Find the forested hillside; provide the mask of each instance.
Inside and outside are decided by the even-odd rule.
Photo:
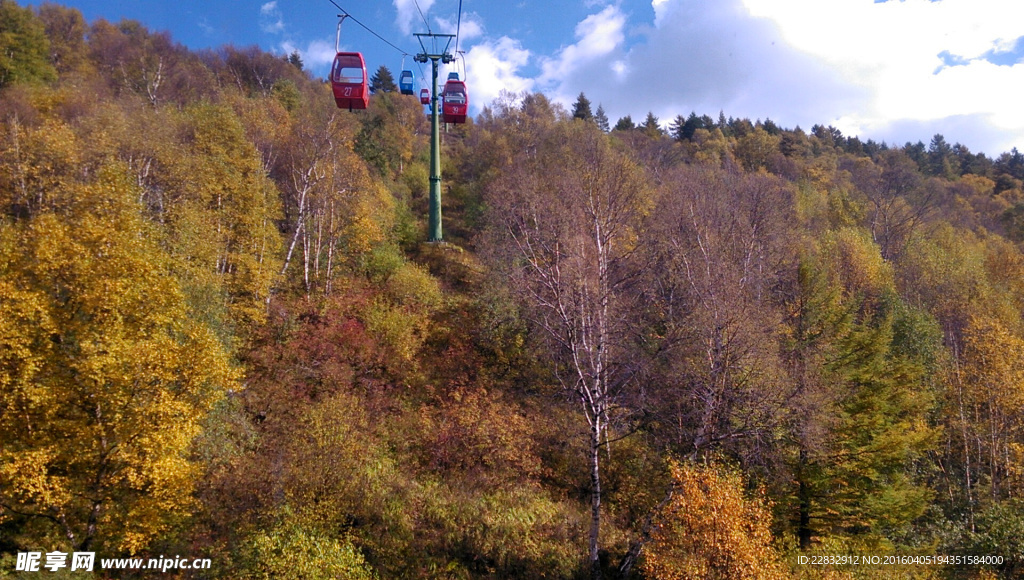
[[[825,126],[785,129],[772,122],[682,113],[664,128],[651,114],[638,126],[628,116],[613,124],[582,95],[570,112],[541,94],[506,94],[469,123],[443,131],[445,244],[426,244],[429,123],[417,99],[397,93],[388,69],[377,69],[368,110],[339,111],[326,84],[303,69],[301,58],[234,46],[196,53],[134,21],[86,23],[79,11],[47,3],[34,10],[0,0],[0,577],[14,577],[18,552],[92,551],[99,557],[209,557],[212,569],[177,572],[180,578],[610,578],[669,579],[1018,578],[1024,570],[1024,155],[1015,150],[991,158],[938,136],[901,146],[860,140]],[[930,557],[879,566],[800,563],[828,555]],[[947,556],[996,556],[986,563],[946,564]],[[22,575],[79,578],[66,570]],[[98,577],[144,577],[107,570]]]

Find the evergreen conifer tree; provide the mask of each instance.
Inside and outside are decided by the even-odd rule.
[[[395,92],[397,89],[392,73],[385,65],[381,65],[370,79],[370,91],[375,94],[379,92]]]
[[[0,0],[0,88],[14,82],[25,82],[50,81],[56,79],[56,72],[49,60],[50,44],[46,35],[43,22],[36,16],[30,8],[23,8],[11,0]]]
[[[297,68],[301,71],[303,70],[304,66],[301,56],[297,50],[291,53],[288,58],[288,62]]]
[[[593,120],[593,115],[590,101],[586,98],[585,94],[581,91],[573,107],[573,118],[588,121]]]
[[[623,131],[635,129],[636,126],[632,119],[630,115],[626,115],[626,116],[619,119],[616,124],[613,130]]]
[[[653,114],[653,112],[649,112],[644,122],[641,126],[645,133],[653,137],[659,137],[663,135],[663,132],[660,126],[658,117]]]
[[[601,104],[600,103],[594,116],[594,120],[597,125],[602,131],[606,133],[610,131],[610,127],[609,120]]]
[[[682,131],[685,124],[685,118],[681,115],[677,115],[669,126],[669,135],[674,139],[678,141],[683,140],[683,136]]]

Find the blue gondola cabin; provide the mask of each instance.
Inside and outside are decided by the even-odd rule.
[[[364,60],[361,53],[345,52],[338,52],[332,66],[330,79],[337,106],[342,109],[354,110],[367,108],[369,99],[368,79]]]
[[[399,86],[401,94],[408,95],[414,95],[414,77],[412,71],[408,70],[403,70],[400,75]]]

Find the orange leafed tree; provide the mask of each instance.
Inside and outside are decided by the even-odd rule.
[[[781,580],[790,576],[774,545],[770,528],[772,517],[768,506],[760,498],[748,496],[744,491],[740,474],[714,465],[705,466],[687,463],[673,465],[671,469],[675,493],[657,516],[641,566],[644,577],[660,580]]]

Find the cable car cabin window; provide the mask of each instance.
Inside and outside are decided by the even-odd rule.
[[[449,103],[466,104],[467,98],[466,89],[464,83],[457,81],[448,81],[445,87],[442,95],[445,101]]]
[[[361,56],[357,53],[349,54],[341,53],[336,56],[332,72],[331,81],[348,84],[360,84],[364,82],[365,76],[365,67]]]
[[[362,73],[361,69],[355,68],[339,68],[335,76],[335,81],[347,84],[362,84]]]

